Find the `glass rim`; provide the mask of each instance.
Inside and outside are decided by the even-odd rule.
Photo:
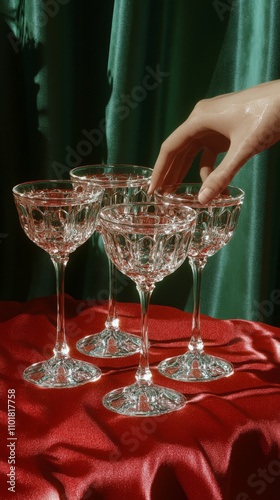
[[[78,195],[87,199],[92,199],[93,196],[100,196],[103,194],[103,190],[97,186],[92,186],[92,183],[82,179],[81,180],[75,179],[43,179],[41,180],[26,181],[21,183],[16,184],[12,189],[13,195],[22,199],[32,198],[32,200],[42,200],[46,201],[46,196],[38,194],[33,193],[31,198],[30,195],[32,189],[31,187],[30,191],[20,192],[18,188],[23,188],[29,185],[30,187],[34,186],[36,190],[36,186],[45,185],[49,184],[50,187],[49,190],[54,189],[59,187],[59,185],[64,186],[68,184],[75,186],[86,186],[88,189],[90,186],[90,191],[79,191],[81,192],[73,191],[76,195],[67,197],[68,200],[76,200]],[[52,201],[58,200],[60,201],[64,198],[60,195],[56,196],[52,196]]]
[[[245,194],[244,190],[236,186],[230,184],[218,195],[208,202],[204,204],[200,204],[198,200],[195,201],[202,207],[222,205],[232,202],[243,201]],[[174,188],[175,190],[180,187],[189,186],[189,187],[194,186],[200,188],[202,185],[202,183],[196,182],[183,182],[181,183],[177,183],[160,186],[154,190],[154,193],[160,197],[161,199],[165,199],[165,193],[161,193],[160,190],[169,189]],[[226,192],[227,188],[236,191],[236,195],[225,197],[221,197],[221,194]],[[184,196],[173,194],[177,197],[174,199],[174,203],[187,201]],[[172,199],[167,196],[166,199]]]
[[[151,167],[133,164],[113,163],[105,163],[103,164],[92,164],[84,165],[72,168],[69,173],[71,178],[85,180],[91,183],[104,187],[111,185],[117,186],[118,185],[123,186],[130,185],[140,185],[143,181],[150,181],[153,171]],[[94,179],[89,177],[76,175],[76,172],[81,171],[88,169],[92,169],[93,171],[105,168],[109,169],[111,168],[112,170],[116,168],[120,170],[119,173],[123,170],[124,171],[127,169],[133,169],[145,171],[150,175],[146,177],[138,177],[134,179],[129,179],[129,182],[125,181],[121,181],[118,179],[111,179],[107,181],[103,179]]]
[[[119,226],[124,227],[140,227],[144,224],[140,222],[129,222],[123,221],[113,220],[107,216],[107,212],[127,207],[131,208],[139,206],[153,206],[163,208],[163,207],[167,208],[167,206],[159,202],[137,202],[133,203],[125,203],[115,204],[101,208],[99,215],[100,220],[111,224],[114,223]],[[186,222],[191,223],[195,223],[197,215],[194,209],[190,207],[186,206],[181,206],[179,207],[175,207],[185,212],[188,218],[177,222],[173,222],[172,224],[179,227],[184,226]],[[170,226],[170,221],[165,223],[159,223],[156,227],[161,227]],[[145,227],[155,227],[155,224],[145,224]],[[134,214],[128,213],[126,215],[132,215]],[[153,216],[153,213],[149,214]]]

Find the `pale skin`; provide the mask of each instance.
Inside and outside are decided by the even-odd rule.
[[[177,183],[181,182],[190,168],[195,157],[201,152],[200,167],[200,174],[202,185],[199,195],[200,203],[205,204],[222,192],[245,163],[256,154],[270,147],[280,140],[280,80],[274,80],[237,92],[222,95],[198,102],[189,116],[163,143],[155,164],[149,192],[152,193],[158,186]],[[219,153],[226,153],[222,160],[217,165],[217,157]]]

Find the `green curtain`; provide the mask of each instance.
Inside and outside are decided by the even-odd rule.
[[[197,101],[203,98],[238,90],[280,77],[279,59],[280,6],[277,0],[93,0],[80,2],[73,0],[0,0],[0,55],[1,67],[0,90],[1,107],[0,120],[1,206],[0,242],[1,262],[1,300],[25,300],[54,293],[54,275],[49,256],[29,242],[19,226],[11,193],[12,185],[31,179],[68,177],[70,169],[77,165],[106,162],[130,163],[153,166],[162,142],[188,115]],[[278,144],[248,161],[232,182],[243,188],[246,194],[238,229],[231,242],[208,261],[203,275],[201,313],[222,318],[236,317],[279,325],[280,293],[278,200],[280,151]],[[106,257],[100,237],[96,234],[70,257],[66,277],[66,291],[73,296],[86,300],[106,300],[108,293],[108,274]],[[192,311],[192,276],[187,260],[181,268],[158,284],[152,298],[154,303],[165,304]],[[119,273],[118,300],[138,300],[134,284]],[[186,180],[199,181],[197,166],[195,162]]]

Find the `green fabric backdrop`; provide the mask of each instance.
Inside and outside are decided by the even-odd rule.
[[[279,57],[280,7],[278,0],[86,0],[80,3],[76,0],[0,0],[0,61],[1,67],[0,90],[1,108],[0,121],[1,207],[0,232],[1,272],[1,300],[23,300],[54,293],[54,274],[49,257],[28,240],[19,226],[11,193],[12,185],[31,179],[68,177],[69,170],[76,165],[106,162],[132,163],[153,166],[161,143],[188,115],[197,101],[203,98],[237,90],[280,77]],[[279,167],[280,153],[279,144],[251,159],[236,176],[233,183],[244,189],[246,196],[238,229],[232,241],[209,260],[204,272],[202,291],[202,313],[222,318],[241,317],[279,325],[280,293],[278,199],[280,180]],[[66,275],[66,291],[77,298],[100,301],[106,299],[108,287],[107,263],[102,243],[97,234],[71,256]],[[192,281],[190,268],[187,261],[178,271],[158,285],[152,298],[153,302],[171,305],[187,310],[192,308]],[[119,274],[118,289],[120,300],[138,300],[135,285]],[[195,163],[186,180],[199,180]]]

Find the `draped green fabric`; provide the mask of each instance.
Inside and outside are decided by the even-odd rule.
[[[1,67],[0,90],[1,108],[0,121],[1,205],[0,243],[1,260],[1,300],[23,300],[54,293],[54,272],[48,255],[28,241],[19,225],[11,193],[12,185],[31,179],[68,177],[70,168],[78,165],[107,162],[130,163],[153,166],[162,142],[188,115],[197,101],[203,98],[238,90],[280,77],[279,57],[280,7],[278,0],[85,0],[78,2],[74,0],[0,0],[0,61]],[[246,194],[238,229],[231,242],[208,261],[203,276],[201,309],[203,313],[222,318],[237,317],[279,324],[280,287],[278,202],[280,150],[278,144],[249,161],[235,177],[233,184],[240,186]],[[96,234],[71,256],[66,273],[66,291],[75,297],[87,300],[106,300],[108,292],[108,277],[107,262],[101,238]],[[187,261],[180,269],[157,285],[152,300],[156,303],[166,304],[192,311],[192,275]],[[138,300],[134,284],[119,273],[118,300]],[[199,180],[197,166],[195,162],[186,180]]]

